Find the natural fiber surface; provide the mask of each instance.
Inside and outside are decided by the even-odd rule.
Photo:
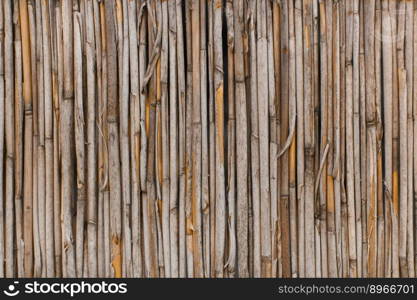
[[[417,155],[417,26],[417,1],[397,0],[42,0],[0,0],[0,277],[415,277],[417,268]]]

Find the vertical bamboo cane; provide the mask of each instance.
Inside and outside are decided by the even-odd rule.
[[[170,244],[170,263],[171,277],[178,277],[178,197],[178,125],[177,113],[178,109],[177,76],[177,49],[176,40],[177,36],[176,15],[176,5],[175,0],[168,1],[169,42],[169,87],[169,128],[170,136],[169,141],[170,147],[169,169],[170,185],[169,200]]]
[[[109,168],[112,170],[109,175],[110,193],[110,218],[111,222],[110,226],[112,247],[111,251],[113,271],[115,277],[120,277],[122,272],[121,263],[121,217],[120,172],[120,160],[118,147],[117,143],[119,139],[118,136],[118,119],[117,115],[118,107],[117,78],[118,74],[117,69],[117,60],[116,39],[114,19],[114,6],[112,1],[105,1],[106,22],[107,62],[108,76],[107,80],[108,100],[108,117],[107,121],[109,128]]]
[[[30,33],[27,1],[19,1],[20,11],[22,44],[23,66],[23,84],[24,112],[24,122],[25,126],[24,131],[24,162],[25,164],[23,182],[24,187],[24,221],[24,231],[23,231],[25,258],[24,265],[26,277],[32,277],[33,273],[33,248],[32,225],[32,141],[32,92],[31,69]],[[3,90],[0,86],[0,95],[3,95]],[[3,84],[3,79],[0,79],[0,84]],[[1,126],[5,125],[2,121]],[[4,101],[0,101],[3,105]],[[3,153],[3,149],[0,152]],[[2,66],[2,61],[0,64]]]
[[[224,255],[226,223],[226,206],[225,183],[225,156],[224,139],[225,135],[224,130],[224,94],[223,67],[222,34],[221,30],[222,26],[222,2],[219,0],[215,0],[213,4],[213,22],[214,78],[215,106],[215,120],[216,142],[216,194],[215,241],[215,277],[223,277]]]
[[[200,53],[200,24],[199,20],[200,16],[200,1],[196,0],[193,0],[192,4],[191,19],[193,40],[192,38],[192,124],[193,122],[192,136],[193,140],[192,145],[192,173],[191,192],[192,228],[193,226],[192,233],[194,277],[203,277],[202,256],[202,240],[201,217],[201,169],[202,165],[201,148],[201,110]]]
[[[299,277],[306,277],[305,268],[305,230],[304,217],[305,203],[304,154],[304,93],[303,82],[304,78],[303,67],[303,42],[302,9],[302,1],[296,0],[294,8],[294,18],[296,45],[295,44],[296,68],[296,81],[297,79],[296,89],[297,105],[296,103],[297,115],[297,130],[296,135],[297,155],[296,153],[297,161],[297,196],[299,221],[298,226],[298,247]]]
[[[328,127],[328,123],[327,104],[329,100],[327,82],[328,78],[327,69],[328,71],[327,62],[327,33],[326,29],[327,24],[326,13],[326,5],[325,1],[320,1],[319,5],[320,15],[320,34],[321,38],[320,49],[320,75],[321,73],[320,92],[321,97],[320,106],[322,106],[320,120],[321,124],[320,160],[323,167],[321,176],[320,177],[320,207],[319,211],[320,221],[320,231],[321,241],[320,241],[322,252],[322,276],[326,278],[328,275],[329,270],[327,236],[327,215],[326,211],[327,173],[326,161],[328,152],[329,144],[327,137]]]
[[[13,58],[13,42],[12,44],[13,35],[12,2],[8,0],[3,2],[4,24],[4,63],[5,85],[5,140],[6,144],[5,179],[5,215],[8,216],[5,220],[4,234],[5,264],[5,277],[14,277],[14,269],[13,236],[14,228],[13,187],[13,177],[14,171],[13,167],[14,153],[14,90],[13,86],[14,84],[13,75],[14,71]]]
[[[352,55],[353,73],[353,136],[354,141],[353,145],[354,149],[354,170],[355,174],[354,178],[355,203],[356,243],[357,271],[357,276],[362,277],[362,242],[361,211],[361,187],[360,176],[355,175],[357,174],[361,175],[360,148],[360,102],[360,88],[359,83],[360,77],[359,66],[360,68],[359,53],[360,31],[360,26],[359,9],[360,3],[358,0],[354,0],[352,7],[353,37],[352,35],[353,43]]]
[[[87,233],[88,277],[97,277],[97,258],[98,254],[97,249],[97,204],[96,167],[96,124],[96,90],[95,55],[95,42],[94,25],[93,4],[91,0],[84,1],[85,9],[85,34],[86,48],[85,46],[86,58],[87,86],[87,144]]]
[[[201,147],[202,153],[201,157],[202,161],[202,179],[201,177],[202,191],[201,207],[202,213],[202,246],[204,277],[209,277],[210,271],[210,211],[209,178],[209,136],[208,123],[209,119],[208,102],[208,87],[207,64],[207,28],[206,24],[207,14],[207,7],[205,3],[207,1],[200,0],[200,68],[201,78],[200,76],[201,108],[201,124],[202,134]]]
[[[183,16],[181,2],[180,0],[176,0],[175,9],[176,7],[176,32],[177,62],[178,84],[178,101],[179,105],[178,110],[179,136],[179,188],[178,211],[179,222],[178,223],[178,232],[179,238],[178,253],[179,257],[178,262],[178,277],[185,277],[185,201],[186,193],[185,195],[186,181],[186,159],[185,155],[186,151],[185,146],[186,148],[186,106],[185,99],[186,101],[185,78],[184,44],[183,31]],[[173,275],[175,275],[175,261],[173,264]]]
[[[225,276],[234,278],[236,253],[236,240],[235,223],[236,217],[235,213],[236,189],[236,147],[235,149],[236,136],[235,119],[236,121],[235,100],[234,73],[234,30],[233,9],[231,1],[226,1],[225,13],[226,15],[227,39],[227,56],[225,60],[227,61],[227,103],[225,103],[228,112],[225,126],[227,127],[226,132],[227,138],[226,142],[227,164],[227,222],[227,259],[225,263]]]
[[[252,184],[251,188],[252,192],[253,227],[253,248],[253,277],[261,277],[261,256],[260,217],[260,193],[259,164],[260,160],[259,155],[259,132],[258,115],[257,76],[258,78],[257,69],[256,34],[256,17],[257,11],[256,1],[252,1],[250,8],[249,35],[250,76],[250,94],[251,100],[250,104],[251,118],[251,176]]]
[[[383,164],[382,160],[383,156],[382,147],[383,140],[382,113],[382,65],[381,61],[382,53],[382,44],[379,38],[375,38],[375,56],[376,80],[376,91],[377,135],[377,277],[384,277],[385,269],[385,255],[386,251],[385,246],[385,226],[384,213],[383,190]],[[381,1],[376,1],[375,28],[375,37],[381,30],[382,20]]]
[[[4,47],[0,47],[0,169],[3,170],[4,166],[4,152],[5,144],[4,146],[5,126],[4,122],[5,116],[5,84],[4,51]],[[0,187],[0,263],[0,276],[4,277],[4,249],[5,244],[4,235],[4,207],[3,184]],[[3,45],[5,41],[4,26],[4,21],[3,8],[4,2],[0,2],[0,43]],[[31,265],[32,259],[30,252],[26,249],[32,249],[32,247],[25,248],[25,253],[29,253],[27,257],[30,257],[26,260],[26,256],[25,257],[25,276],[30,277],[32,273]],[[25,226],[25,232],[24,241],[29,245],[31,244],[29,238],[31,237],[30,230],[31,223],[28,217],[27,219],[30,225]],[[2,183],[4,179],[3,172],[0,172],[0,180]]]
[[[77,214],[76,219],[76,259],[77,277],[82,277],[83,272],[84,254],[84,226],[86,197],[85,184],[85,148],[84,119],[83,87],[82,70],[82,66],[81,31],[80,14],[76,13],[73,20],[74,28],[74,88],[75,92],[74,115],[75,147],[76,152],[77,188],[77,197],[76,210]]]
[[[61,6],[55,2],[55,14],[56,28],[55,33],[57,42],[56,49],[56,67],[54,70],[57,82],[57,94],[54,100],[54,183],[54,240],[55,262],[55,268],[56,276],[62,276],[62,246],[61,242],[62,234],[61,222],[62,220],[61,207],[60,168],[59,170],[60,165],[59,161],[60,157],[60,150],[59,146],[60,142],[59,134],[60,128],[60,112],[59,110],[63,95],[63,68],[62,31],[62,21]],[[33,119],[36,120],[36,84],[33,89]],[[35,63],[32,63],[32,76],[33,80],[36,80]],[[36,178],[33,178],[34,183],[33,194],[34,196],[33,207],[35,207],[35,198],[37,194],[35,191],[35,186]],[[32,62],[35,62],[35,51],[32,51]],[[35,136],[37,125],[35,121],[33,125]],[[34,143],[33,147],[35,156],[36,149],[36,144]],[[35,159],[33,163],[35,170]],[[31,39],[31,44],[33,43]]]
[[[44,65],[43,64],[44,69],[45,109],[45,199],[45,228],[50,228],[53,226],[54,218],[54,209],[53,172],[53,110],[52,87],[52,68],[51,64],[52,56],[51,45],[52,41],[51,36],[50,24],[49,3],[44,0],[42,3],[42,34]],[[46,277],[52,277],[55,275],[54,240],[53,231],[49,230],[45,230],[46,262]]]
[[[405,63],[407,86],[407,155],[408,153],[407,162],[407,185],[408,189],[407,194],[407,259],[409,274],[410,277],[415,277],[415,267],[414,246],[415,238],[413,232],[415,222],[413,216],[413,179],[411,175],[414,171],[413,164],[413,142],[414,136],[412,126],[413,128],[413,120],[412,116],[413,112],[413,98],[412,94],[414,89],[413,79],[414,81],[413,70],[414,59],[413,54],[414,24],[415,20],[414,15],[415,4],[411,1],[406,1],[405,5],[406,15],[406,27],[404,32],[405,48]]]
[[[303,1],[304,58],[304,135],[305,171],[305,213],[304,217],[305,231],[305,249],[306,253],[305,268],[305,277],[315,277],[314,230],[314,204],[315,200],[314,189],[314,153],[315,149],[314,132],[314,122],[313,83],[312,65],[313,61],[313,41],[312,34],[313,30],[312,25],[312,1]]]
[[[268,72],[267,47],[266,6],[266,1],[257,1],[257,58],[258,84],[257,88],[258,94],[258,110],[259,132],[259,148],[261,160],[260,161],[260,207],[261,229],[261,273],[262,277],[271,277],[271,248],[270,231],[271,227],[270,220],[270,195],[269,172],[269,154],[268,107]]]
[[[15,273],[18,277],[22,277],[24,272],[23,267],[24,260],[23,237],[22,211],[23,199],[22,195],[23,163],[23,126],[24,108],[22,87],[23,85],[22,67],[23,63],[22,58],[22,47],[20,22],[19,13],[19,6],[18,4],[13,7],[14,31],[14,75],[15,83],[14,87],[15,91],[14,96],[14,130],[15,134],[14,145],[15,150],[14,171],[14,188],[15,192],[14,197],[15,233],[14,231],[15,238],[14,245],[15,256],[14,269]]]
[[[236,133],[236,139],[237,151],[236,156],[237,166],[237,201],[236,205],[237,213],[237,265],[238,277],[249,277],[248,258],[248,191],[248,150],[246,145],[248,144],[248,128],[247,97],[245,87],[244,61],[244,47],[243,43],[244,29],[244,12],[243,1],[239,0],[233,4],[235,33],[234,48],[235,49],[234,64],[236,95],[236,125],[238,129]]]
[[[399,146],[399,178],[401,185],[399,188],[399,248],[400,272],[400,277],[408,277],[407,250],[407,212],[408,202],[407,198],[408,194],[407,165],[408,165],[407,158],[408,158],[407,149],[407,82],[405,66],[405,44],[404,40],[400,35],[405,33],[405,13],[397,15],[397,27],[396,42],[397,56],[398,78],[398,106]],[[405,1],[399,1],[397,10],[399,11],[405,12]]]

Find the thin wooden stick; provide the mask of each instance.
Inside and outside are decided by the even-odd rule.
[[[121,205],[120,167],[119,149],[117,145],[118,139],[118,120],[117,113],[118,109],[117,77],[117,59],[116,40],[114,18],[114,6],[112,1],[105,1],[106,22],[107,62],[108,75],[107,79],[108,101],[108,116],[107,120],[109,131],[109,168],[112,170],[109,175],[110,193],[110,219],[111,241],[112,245],[111,252],[113,271],[114,277],[120,277],[122,272],[121,267]]]
[[[14,84],[13,44],[12,3],[11,1],[3,1],[4,25],[4,30],[5,34],[4,41],[4,63],[5,85],[5,136],[6,150],[5,173],[5,216],[9,216],[5,220],[5,225],[4,230],[5,238],[4,248],[5,253],[4,257],[5,261],[5,277],[14,277],[14,266],[13,235],[14,229],[13,186],[13,175],[14,171],[13,167],[14,153],[14,90],[13,86]]]
[[[32,277],[33,271],[33,245],[32,212],[32,130],[32,97],[31,66],[30,35],[28,9],[27,1],[19,1],[20,12],[23,62],[23,79],[24,119],[25,126],[24,131],[24,162],[26,167],[24,169],[23,185],[24,193],[23,198],[24,204],[24,223],[23,227],[25,259],[24,263],[25,273],[25,277]],[[0,96],[3,92],[1,86],[0,88]],[[3,83],[1,78],[0,83],[1,85]],[[0,123],[4,126],[3,122]],[[0,152],[3,153],[3,149]]]
[[[225,135],[224,130],[224,93],[223,70],[223,58],[221,33],[222,23],[222,2],[219,0],[214,0],[213,15],[213,31],[214,71],[215,115],[216,147],[216,191],[215,244],[215,277],[223,277],[224,256],[226,224],[226,206],[225,183],[225,156],[224,139]]]
[[[179,163],[179,188],[178,211],[178,219],[179,217],[178,228],[179,241],[178,244],[178,253],[179,257],[178,262],[178,277],[185,277],[185,265],[186,261],[185,254],[185,215],[186,179],[186,159],[185,155],[186,151],[186,123],[185,84],[186,84],[185,77],[185,71],[184,48],[182,9],[181,2],[180,0],[176,0],[176,36],[178,83],[178,101],[179,105],[178,109],[179,137]],[[172,262],[172,268],[173,276],[175,276],[175,262]]]
[[[258,113],[257,72],[256,35],[256,8],[257,10],[256,1],[252,1],[250,8],[249,34],[250,72],[251,73],[250,80],[250,97],[252,98],[250,109],[252,113],[251,118],[251,164],[252,184],[251,188],[252,194],[253,226],[253,248],[254,246],[253,255],[253,277],[261,277],[261,256],[260,217],[260,197],[259,160],[260,162],[259,153],[259,134]]]
[[[237,214],[237,272],[239,277],[249,277],[248,256],[248,191],[248,149],[244,146],[240,147],[239,145],[248,145],[247,110],[247,98],[245,86],[244,61],[243,29],[244,23],[244,12],[243,1],[240,0],[233,4],[234,20],[235,31],[234,44],[235,55],[234,58],[234,67],[235,77],[234,81],[236,93],[236,127],[240,129],[236,133],[236,145],[238,145],[236,154],[237,164],[237,192],[237,202],[236,206]]]
[[[169,130],[170,134],[169,143],[169,173],[170,183],[169,200],[170,244],[169,248],[170,256],[170,277],[178,277],[178,148],[178,124],[177,75],[177,47],[176,43],[177,33],[176,4],[174,0],[168,1],[169,42],[169,69],[171,70],[169,74]],[[180,47],[179,51],[184,51]]]
[[[14,245],[16,258],[15,271],[16,275],[20,277],[23,276],[23,263],[24,259],[23,240],[22,207],[23,201],[22,197],[23,149],[23,126],[24,108],[22,87],[23,83],[22,68],[23,63],[22,58],[22,47],[20,23],[20,18],[17,17],[19,12],[19,6],[15,5],[13,8],[14,24],[14,70],[15,88],[14,109],[14,119],[15,135],[14,146],[15,150],[14,171],[14,203],[15,225],[15,247]]]
[[[83,92],[82,67],[81,31],[81,27],[79,14],[74,14],[74,73],[76,74],[74,82],[75,95],[74,112],[75,140],[75,146],[77,157],[77,197],[76,236],[76,258],[77,276],[82,277],[83,272],[84,254],[84,226],[86,198],[85,181],[85,148],[84,119],[84,106],[82,92]]]
[[[96,152],[97,147],[96,140],[96,85],[95,62],[96,58],[95,51],[95,38],[94,26],[93,5],[92,1],[88,0],[84,2],[85,8],[85,30],[86,48],[85,46],[86,58],[87,86],[87,150],[87,233],[88,277],[97,277],[97,202],[96,165],[97,161]]]
[[[5,126],[4,122],[5,116],[5,81],[4,52],[4,48],[0,46],[0,169],[4,169],[4,151],[5,145],[4,141],[5,131]],[[3,277],[5,272],[4,267],[4,259],[5,255],[4,250],[5,243],[4,234],[4,218],[5,220],[4,211],[4,207],[3,184],[0,187],[0,261],[3,263],[0,263],[0,276]],[[25,275],[30,276],[28,273],[32,274],[30,262],[32,262],[32,258],[30,252],[33,247],[25,247],[25,253],[29,253],[25,258]],[[3,45],[5,41],[4,27],[3,1],[0,4],[0,41]],[[24,226],[27,227],[27,231],[25,228],[24,241],[30,246],[30,241],[27,236],[32,237],[30,233],[30,228],[32,222],[29,222],[30,226],[25,224]],[[0,181],[3,182],[3,172],[0,172]],[[29,191],[26,188],[25,191]]]

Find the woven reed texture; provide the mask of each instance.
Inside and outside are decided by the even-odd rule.
[[[0,5],[0,277],[415,277],[417,268],[417,155],[417,61],[417,1],[397,0],[162,0],[1,0]]]

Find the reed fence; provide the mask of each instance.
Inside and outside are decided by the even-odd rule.
[[[415,277],[417,268],[417,131],[417,24],[417,1],[401,0],[8,0],[0,0],[0,277]]]

